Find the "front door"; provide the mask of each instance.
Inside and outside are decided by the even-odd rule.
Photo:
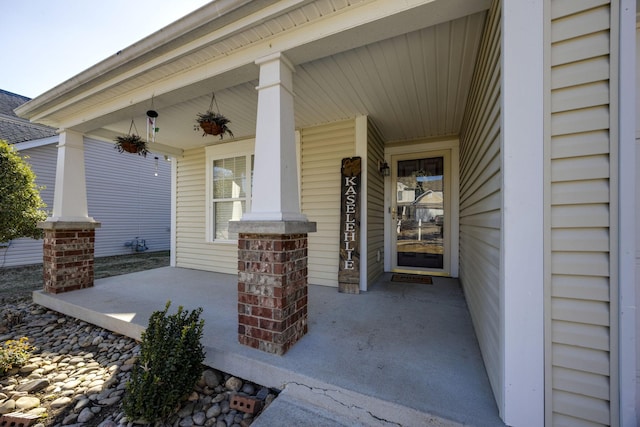
[[[392,157],[392,188],[395,192],[392,197],[391,213],[392,251],[392,267],[394,271],[404,271],[446,274],[450,271],[449,240],[448,231],[450,186],[448,174],[449,157],[446,152],[431,152],[420,155],[401,155]]]

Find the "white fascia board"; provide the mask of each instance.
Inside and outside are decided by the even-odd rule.
[[[17,151],[22,151],[28,149],[39,147],[52,144],[57,144],[59,140],[59,135],[50,137],[39,139],[22,142],[13,144],[13,145]]]

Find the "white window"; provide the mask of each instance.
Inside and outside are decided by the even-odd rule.
[[[242,215],[250,209],[253,171],[253,141],[245,141],[211,146],[206,148],[207,170],[206,178],[207,182],[206,188],[207,194],[207,215],[206,240],[211,242],[237,241],[237,233],[229,232],[229,221],[236,221],[241,219]]]

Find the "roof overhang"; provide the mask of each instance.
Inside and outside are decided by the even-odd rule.
[[[161,113],[161,134],[166,137],[165,144],[187,148],[196,144],[192,123],[177,122],[181,112],[190,109],[194,119],[196,111],[205,109],[213,90],[220,103],[234,113],[234,134],[239,137],[252,135],[255,130],[255,91],[258,75],[255,59],[278,52],[283,52],[294,65],[302,66],[347,52],[484,11],[490,6],[490,0],[409,0],[405,1],[371,0],[355,2],[338,9],[327,0],[216,0],[133,45],[124,49],[80,74],[16,109],[17,114],[32,121],[108,139],[126,131],[132,118],[144,119],[144,112],[152,106]],[[362,106],[332,117],[337,120],[346,115],[369,114]],[[299,116],[295,119],[303,125],[313,124],[313,118]],[[167,120],[169,111],[176,121]],[[238,123],[237,117],[242,117],[244,123]],[[176,127],[182,127],[178,135]]]

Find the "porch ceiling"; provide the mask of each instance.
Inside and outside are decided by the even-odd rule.
[[[145,132],[145,112],[152,106],[159,112],[157,142],[178,149],[188,149],[219,142],[216,137],[205,137],[194,127],[196,114],[207,110],[214,90],[219,110],[231,120],[230,127],[237,138],[254,136],[256,123],[258,68],[252,60],[271,52],[252,51],[252,46],[267,43],[271,50],[281,50],[296,66],[294,80],[296,128],[301,128],[362,115],[371,115],[387,142],[458,134],[461,124],[489,1],[435,0],[401,10],[377,10],[376,6],[397,7],[397,2],[342,0],[319,0],[315,1],[264,2],[262,10],[254,2],[244,3],[226,14],[226,22],[219,17],[196,29],[178,46],[149,49],[155,55],[142,54],[116,67],[116,57],[113,69],[83,86],[83,91],[70,89],[56,98],[45,105],[44,101],[17,111],[33,120],[60,127],[72,128],[87,134],[110,139],[127,132],[132,118],[141,134]],[[359,22],[352,21],[359,16],[367,16]],[[253,23],[243,27],[243,19]],[[210,25],[220,19],[218,27]],[[325,35],[317,35],[318,31],[326,31]]]

